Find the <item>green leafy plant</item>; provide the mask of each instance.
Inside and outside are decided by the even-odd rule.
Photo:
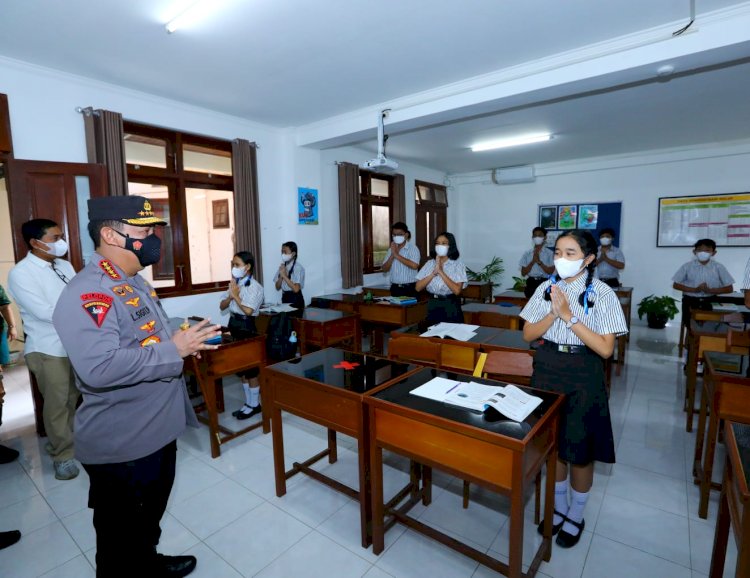
[[[663,296],[657,297],[653,295],[649,295],[639,302],[637,311],[640,320],[644,314],[651,314],[659,316],[666,317],[671,320],[679,313],[677,302],[674,298],[667,296]]]
[[[513,291],[517,291],[522,292],[525,290],[526,286],[526,279],[522,277],[515,277],[514,275],[513,280],[514,280],[514,284],[512,288]]]
[[[493,287],[499,287],[500,283],[496,282],[505,270],[504,268],[502,259],[495,256],[488,264],[478,271],[474,271],[467,267],[467,276],[470,281],[491,282]]]

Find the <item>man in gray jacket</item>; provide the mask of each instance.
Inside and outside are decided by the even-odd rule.
[[[160,260],[160,240],[154,233],[154,226],[167,224],[153,213],[149,200],[138,195],[89,199],[89,232],[97,249],[86,266],[64,289],[55,308],[53,323],[70,358],[83,399],[75,418],[75,454],[90,476],[89,506],[94,510],[94,525],[97,535],[97,576],[108,578],[130,576],[186,576],[197,566],[193,556],[164,556],[156,552],[161,532],[159,523],[167,505],[175,474],[176,439],[188,425],[197,425],[182,376],[183,358],[216,347],[203,342],[219,334],[217,325],[208,326],[208,320],[174,335],[154,289],[137,272]]]

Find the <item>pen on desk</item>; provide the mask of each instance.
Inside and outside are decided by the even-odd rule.
[[[455,389],[460,385],[460,382],[457,383],[447,391],[445,393],[447,394],[454,390]]]

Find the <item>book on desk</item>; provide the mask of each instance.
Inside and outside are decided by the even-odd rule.
[[[491,386],[473,382],[456,381],[440,377],[436,377],[409,393],[480,413],[492,408],[504,416],[518,422],[524,421],[542,402],[541,398],[528,394],[518,387],[512,384],[508,384],[504,386]]]
[[[438,337],[443,339],[450,338],[462,341],[470,341],[477,333],[478,325],[474,325],[458,323],[441,322],[432,326],[425,332],[421,334],[421,337]]]
[[[380,297],[374,297],[374,301],[384,303],[388,303],[398,305],[406,305],[415,304],[419,302],[416,298],[408,296],[382,296]]]

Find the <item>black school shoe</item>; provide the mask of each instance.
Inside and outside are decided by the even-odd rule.
[[[197,562],[195,556],[169,556],[157,554],[157,565],[160,572],[159,576],[170,577],[184,577],[191,573],[196,568]]]
[[[262,409],[260,404],[250,409],[252,410],[247,413],[241,410],[235,417],[239,420],[244,420],[249,419],[257,414],[261,413]]]
[[[552,528],[552,536],[555,536],[559,531],[564,523],[567,519],[565,515],[556,510],[553,512],[562,518],[562,520],[560,523],[556,524],[553,523]],[[539,535],[543,535],[544,529],[544,519],[538,524],[537,530]]]
[[[0,464],[4,464],[9,463],[15,460],[19,457],[19,452],[16,450],[5,446],[0,444]]]
[[[21,537],[21,532],[17,530],[12,531],[0,532],[0,550],[12,545],[19,541]]]
[[[241,413],[242,414],[245,407],[252,409],[248,404],[244,404],[241,408],[232,412],[232,416],[234,417],[238,417]]]
[[[579,531],[577,535],[573,535],[561,529],[556,539],[556,544],[561,547],[566,548],[570,548],[576,545],[580,539],[585,526],[585,520],[583,519],[578,523],[568,518],[567,521],[576,527]]]

